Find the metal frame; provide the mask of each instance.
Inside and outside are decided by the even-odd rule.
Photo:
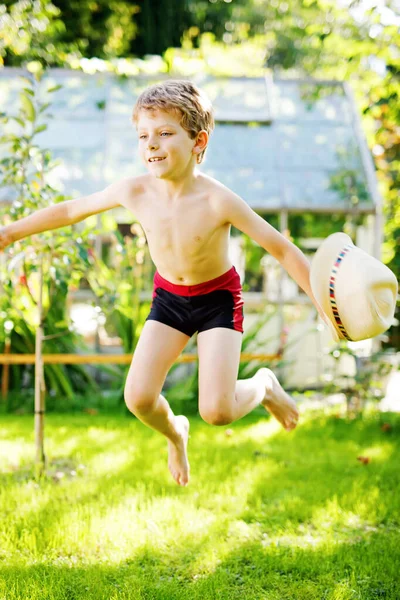
[[[382,197],[379,191],[375,174],[375,169],[372,157],[367,144],[362,128],[361,120],[358,113],[355,108],[356,106],[354,94],[348,82],[344,82],[343,87],[348,98],[352,112],[354,132],[360,149],[363,166],[367,181],[367,185],[369,190],[375,207],[374,232],[374,255],[377,259],[381,259],[381,249],[383,241],[383,204]]]

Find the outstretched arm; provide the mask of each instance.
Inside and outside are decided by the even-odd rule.
[[[63,202],[41,209],[28,216],[21,219],[4,227],[0,228],[0,251],[10,244],[14,242],[34,234],[49,230],[57,229],[80,221],[90,216],[116,207],[124,203],[127,198],[132,185],[130,180],[121,180],[96,193],[76,199]]]
[[[218,205],[225,220],[247,235],[255,241],[279,261],[282,266],[288,273],[308,295],[317,309],[323,319],[326,320],[324,313],[314,296],[311,289],[309,273],[310,273],[310,266],[308,260],[298,247],[286,238],[251,209],[245,201],[232,192],[226,191],[218,198]]]

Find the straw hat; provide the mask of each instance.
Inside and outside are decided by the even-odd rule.
[[[324,240],[313,258],[310,273],[310,281],[313,294],[330,321],[332,334],[335,340],[344,339],[355,341],[364,340],[381,334],[391,326],[394,316],[398,286],[395,276],[388,267],[353,244],[349,236],[343,233],[335,233]]]

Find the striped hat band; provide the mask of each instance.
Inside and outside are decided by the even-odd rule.
[[[350,245],[346,245],[338,254],[331,271],[329,287],[329,295],[332,312],[334,317],[337,328],[341,333],[347,340],[352,341],[346,330],[341,320],[338,309],[335,295],[336,291],[335,289],[337,276],[338,272],[343,261],[346,256],[355,246]]]

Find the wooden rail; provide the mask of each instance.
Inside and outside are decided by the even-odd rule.
[[[43,354],[43,364],[130,364],[133,354],[89,354],[85,355],[69,354]],[[0,354],[0,364],[8,365],[13,364],[35,364],[35,354]],[[264,361],[281,359],[281,354],[263,354],[241,353],[241,361],[256,360]],[[198,358],[198,354],[181,354],[175,362],[184,363],[195,362]]]
[[[133,354],[89,354],[85,355],[69,354],[44,354],[42,358],[44,364],[130,364]],[[35,354],[14,354],[6,353],[0,355],[0,364],[4,365],[2,371],[1,392],[2,400],[6,401],[8,395],[9,377],[9,365],[26,364],[35,364]],[[241,361],[255,360],[264,361],[278,360],[282,357],[282,353],[270,354],[263,354],[241,353]],[[198,358],[198,354],[180,354],[175,362],[183,363],[195,362]],[[5,346],[6,352],[11,348],[9,344]]]

